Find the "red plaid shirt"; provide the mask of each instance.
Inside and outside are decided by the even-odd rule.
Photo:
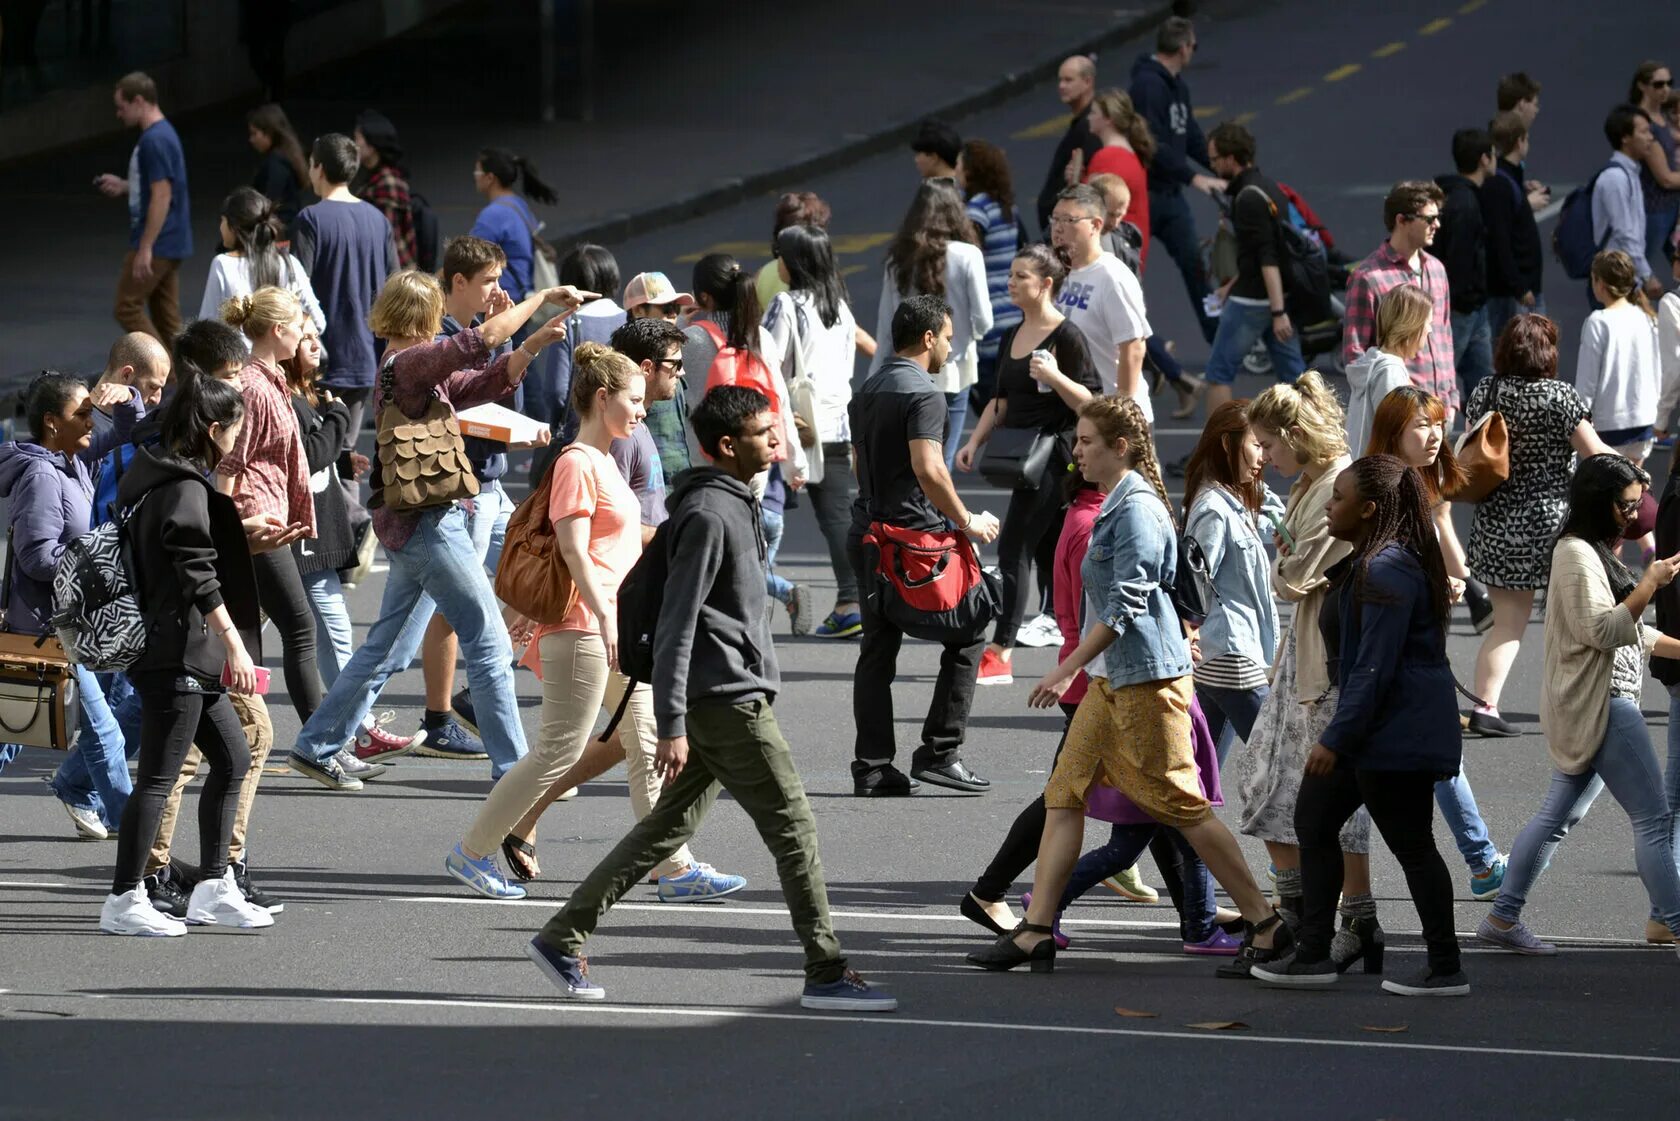
[[[240,386],[247,410],[233,451],[218,463],[217,473],[236,480],[233,497],[241,519],[270,514],[285,524],[304,523],[308,537],[316,537],[316,522],[307,460],[285,378],[278,369],[252,358],[240,372]]]
[[[1406,366],[1413,385],[1438,397],[1450,412],[1456,413],[1460,407],[1450,317],[1449,283],[1442,262],[1424,250],[1418,253],[1421,272],[1414,272],[1406,260],[1398,255],[1386,240],[1353,270],[1345,295],[1343,362],[1350,363],[1376,344],[1377,307],[1383,295],[1402,284],[1413,283],[1421,287],[1434,303],[1430,333],[1419,352]]]
[[[406,179],[390,166],[382,166],[375,170],[360,192],[360,197],[376,206],[384,212],[392,228],[400,267],[407,269],[417,265],[417,242],[409,187]]]

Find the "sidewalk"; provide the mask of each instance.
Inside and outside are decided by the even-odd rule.
[[[1167,5],[1143,0],[1124,10],[1088,0],[1059,3],[1051,14],[1031,0],[977,0],[963,5],[853,0],[844,5],[791,5],[749,0],[726,6],[727,20],[714,19],[715,10],[657,0],[624,0],[596,5],[594,121],[542,124],[535,119],[534,60],[508,55],[506,18],[475,4],[343,65],[293,78],[286,107],[306,144],[319,131],[350,131],[357,111],[375,105],[393,119],[408,151],[412,180],[440,213],[445,236],[466,232],[481,206],[470,177],[476,151],[485,144],[509,147],[528,157],[561,196],[555,207],[537,209],[551,241],[563,247],[585,237],[607,243],[772,189],[900,143],[922,116],[968,112],[1049,77],[1065,53],[1125,39],[1161,17]],[[111,314],[116,270],[126,245],[125,203],[103,199],[88,184],[100,171],[125,172],[132,133],[0,171],[0,209],[10,218],[0,298],[7,311],[0,362],[0,393],[9,393],[43,366],[94,373],[118,330]],[[188,156],[196,253],[183,268],[182,312],[196,314],[210,260],[218,249],[217,216],[225,192],[248,181],[256,158],[246,145],[242,102],[175,118]]]

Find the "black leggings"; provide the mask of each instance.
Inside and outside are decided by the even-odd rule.
[[[999,567],[1002,575],[1002,609],[994,635],[995,644],[1006,649],[1013,647],[1026,611],[1026,588],[1036,561],[1041,602],[1049,602],[1050,578],[1054,565],[1054,555],[1065,511],[1060,480],[1046,477],[1035,487],[1017,489],[1012,492],[998,538]]]
[[[199,827],[203,876],[207,880],[221,877],[227,867],[230,841],[241,787],[250,765],[250,748],[229,697],[223,692],[184,692],[172,687],[138,686],[141,703],[141,742],[134,790],[125,807],[120,826],[112,893],[121,895],[134,889],[141,881],[148,856],[157,837],[164,806],[181,771],[190,748],[196,743],[210,769],[199,800]]]
[[[295,555],[289,547],[254,556],[259,603],[275,627],[281,640],[285,681],[289,697],[301,721],[307,721],[321,703],[324,691],[316,653],[317,624],[298,569]]]

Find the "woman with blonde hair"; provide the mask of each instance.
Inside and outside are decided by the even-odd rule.
[[[1406,366],[1422,349],[1428,338],[1433,314],[1433,300],[1418,284],[1403,284],[1386,293],[1377,306],[1376,343],[1348,365],[1346,371],[1350,393],[1347,411],[1346,442],[1349,450],[1361,450],[1370,443],[1373,418],[1378,405],[1393,390],[1412,383]]]
[[[1295,814],[1306,757],[1335,716],[1336,694],[1318,621],[1330,582],[1327,572],[1351,553],[1351,545],[1330,535],[1326,509],[1337,475],[1350,464],[1340,403],[1316,371],[1309,371],[1295,382],[1270,386],[1249,405],[1248,417],[1267,463],[1294,480],[1274,540],[1277,555],[1271,571],[1272,590],[1279,600],[1295,604],[1292,622],[1281,643],[1268,693],[1256,717],[1246,751],[1239,757],[1240,830],[1263,841],[1276,868],[1280,908],[1292,916],[1301,916],[1303,892]],[[1369,881],[1370,818],[1362,809],[1340,831],[1344,860],[1343,928],[1331,953],[1342,970],[1374,951],[1381,937]],[[1225,975],[1247,975],[1240,961],[1225,968]]]
[[[1082,567],[1089,630],[1067,656],[1033,688],[1029,704],[1044,709],[1057,703],[1083,668],[1090,679],[1044,792],[1045,816],[1032,899],[1023,922],[992,945],[967,957],[971,963],[994,972],[1029,964],[1034,972],[1052,972],[1057,948],[1051,925],[1080,852],[1086,799],[1101,775],[1155,821],[1178,829],[1239,907],[1248,926],[1238,959],[1245,966],[1280,959],[1291,946],[1290,934],[1248,871],[1234,837],[1215,816],[1197,776],[1192,744],[1191,651],[1171,594],[1178,563],[1176,530],[1148,424],[1139,405],[1129,398],[1107,397],[1090,400],[1080,408],[1074,455],[1084,476],[1106,492]]]

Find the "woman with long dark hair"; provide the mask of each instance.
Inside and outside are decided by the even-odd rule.
[[[538,236],[544,225],[531,210],[530,202],[551,206],[559,201],[553,189],[537,175],[536,170],[526,158],[504,148],[490,147],[479,151],[473,174],[475,188],[488,202],[478,215],[469,234],[501,246],[508,261],[501,275],[501,285],[515,301],[522,300],[532,287],[535,254],[546,248],[538,244]]]
[[[1452,673],[1446,654],[1446,628],[1452,597],[1424,483],[1419,474],[1396,456],[1376,455],[1359,459],[1337,476],[1325,510],[1330,534],[1353,548],[1330,572],[1332,587],[1317,620],[1339,695],[1336,714],[1309,753],[1295,811],[1303,880],[1303,910],[1292,960],[1254,965],[1250,975],[1261,982],[1286,986],[1329,985],[1354,962],[1332,956],[1332,935],[1343,874],[1340,831],[1363,805],[1404,871],[1428,952],[1428,967],[1406,980],[1385,979],[1384,991],[1407,996],[1468,996],[1454,928],[1451,876],[1433,842],[1433,790],[1440,778],[1458,771],[1462,753]],[[1365,972],[1381,973],[1383,941],[1361,938]]]
[[[1637,578],[1617,555],[1624,533],[1637,517],[1650,476],[1622,456],[1602,453],[1585,459],[1574,473],[1564,522],[1553,551],[1548,587],[1540,716],[1553,766],[1550,788],[1540,809],[1517,836],[1499,899],[1477,930],[1478,939],[1524,955],[1554,955],[1558,948],[1537,938],[1520,920],[1528,895],[1563,840],[1605,787],[1627,814],[1633,831],[1637,871],[1652,903],[1654,919],[1680,937],[1680,874],[1676,870],[1677,819],[1669,808],[1658,762],[1640,706],[1645,660],[1650,656],[1680,658],[1680,641],[1639,622],[1655,593],[1671,583],[1680,569],[1680,556],[1654,559]]]
[[[318,333],[325,329],[326,321],[307,272],[296,257],[278,247],[282,229],[273,202],[253,187],[240,187],[224,200],[220,220],[220,237],[224,251],[212,260],[198,317],[205,319],[218,318],[223,305],[233,297],[247,296],[261,287],[280,287],[293,293]]]
[[[275,213],[283,230],[287,230],[310,194],[307,161],[299,138],[283,109],[277,104],[269,103],[253,109],[247,116],[248,143],[262,157],[250,186],[274,203]]]
[[[975,231],[958,190],[950,181],[925,180],[919,187],[888,250],[878,312],[877,338],[890,337],[891,318],[901,302],[912,294],[940,295],[951,308],[953,332],[950,357],[943,368],[932,375],[935,387],[945,394],[948,406],[945,446],[946,467],[951,467],[961,443],[968,410],[969,389],[978,381],[977,344],[992,328],[993,318],[983,253],[975,243]],[[871,374],[892,356],[886,351],[878,351],[871,365]]]
[[[966,196],[967,213],[983,253],[993,316],[992,328],[979,340],[977,374],[972,404],[981,407],[993,397],[994,379],[1001,341],[1008,330],[1022,321],[1022,310],[1010,299],[1009,280],[1013,259],[1027,244],[1016,205],[1007,156],[998,146],[982,139],[965,142],[956,165],[956,183]]]

